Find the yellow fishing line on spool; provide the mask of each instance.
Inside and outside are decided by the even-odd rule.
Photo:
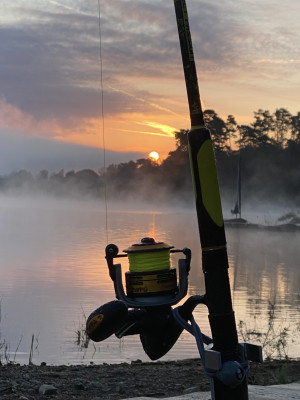
[[[155,251],[144,251],[128,253],[129,264],[129,268],[130,272],[145,272],[170,269],[170,252],[167,248],[163,250]]]
[[[152,238],[147,237],[142,239],[140,243],[133,244],[128,248],[123,251],[128,254],[129,266],[129,272],[125,273],[127,295],[132,298],[139,297],[145,297],[163,295],[172,295],[178,291],[177,283],[176,270],[175,268],[170,269],[170,249],[174,247],[164,242],[157,242]]]

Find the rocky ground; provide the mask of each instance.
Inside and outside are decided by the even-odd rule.
[[[209,391],[209,381],[204,372],[199,359],[166,362],[144,363],[137,361],[127,364],[118,364],[110,365],[106,364],[82,366],[49,366],[45,365],[37,366],[33,365],[25,366],[20,366],[13,364],[0,366],[0,399],[10,399],[27,400],[40,399],[47,395],[56,400],[82,399],[97,400],[113,400],[143,396],[166,397],[198,391]],[[268,385],[300,381],[300,360],[298,361],[274,361],[261,364],[251,364],[248,379],[249,384]]]

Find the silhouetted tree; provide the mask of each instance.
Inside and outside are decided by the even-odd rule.
[[[128,163],[123,163],[116,165],[111,165],[107,168],[106,175],[107,186],[108,192],[112,194],[114,199],[123,199],[126,194],[130,194],[137,190],[136,179],[137,164],[133,161],[129,161]]]
[[[273,117],[268,110],[259,109],[258,111],[254,112],[254,122],[250,125],[254,130],[255,142],[254,147],[265,147],[269,145],[274,144],[274,140],[270,136],[274,131],[275,127],[274,126],[274,121]]]
[[[229,142],[230,149],[232,149],[232,142],[238,143],[237,134],[238,130],[237,128],[237,124],[234,116],[232,115],[228,115],[225,125],[227,131],[227,135]]]
[[[275,138],[276,144],[282,147],[284,147],[285,146],[288,139],[288,136],[291,131],[291,128],[292,116],[286,109],[282,108],[276,110],[274,116],[275,116],[274,120]]]
[[[44,169],[45,170],[41,170],[38,174],[36,179],[42,181],[48,181],[49,176],[49,172],[48,171]]]
[[[180,131],[176,131],[175,134],[176,147],[181,151],[187,151],[188,147],[188,134],[187,136],[188,130],[181,129]]]
[[[47,192],[49,189],[49,173],[48,171],[44,169],[45,170],[41,170],[36,177],[35,181],[36,183],[36,187],[39,192],[47,193]]]
[[[166,159],[162,163],[159,169],[160,184],[165,188],[167,193],[175,195],[177,192],[181,197],[190,196],[190,192],[192,187],[191,175],[189,157],[187,146],[187,130],[180,129],[180,131],[175,133],[175,137],[177,137],[177,147],[175,151],[171,151]]]
[[[212,139],[214,146],[215,151],[225,151],[229,150],[228,141],[229,137],[225,122],[220,118],[214,110],[204,110],[204,120],[207,127],[210,130]]]
[[[60,183],[64,181],[65,177],[64,169],[62,169],[57,173],[53,173],[50,177],[50,181],[60,182]]]
[[[246,125],[239,125],[238,128],[240,139],[238,140],[238,144],[242,147],[257,147],[258,145],[256,133],[254,128],[250,126]]]
[[[69,191],[79,193],[84,196],[91,195],[96,195],[100,192],[100,188],[99,184],[100,182],[99,175],[93,170],[89,169],[85,169],[77,172],[71,171],[65,175],[65,181]]]
[[[25,170],[21,170],[17,172],[13,172],[13,173],[9,175],[9,180],[8,178],[10,188],[15,189],[30,191],[33,189],[34,181],[33,175],[29,172]]]
[[[299,111],[296,115],[291,117],[291,137],[296,143],[300,143],[300,113]]]

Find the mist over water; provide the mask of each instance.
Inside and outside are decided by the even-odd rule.
[[[108,204],[108,214],[106,219],[104,203],[89,200],[80,201],[0,197],[0,237],[1,241],[0,280],[1,317],[0,324],[0,343],[5,342],[9,348],[10,360],[28,364],[32,335],[34,335],[33,362],[38,364],[43,361],[51,364],[130,361],[137,359],[148,360],[137,337],[127,337],[121,340],[112,337],[99,344],[90,343],[87,350],[76,344],[78,330],[84,326],[86,317],[100,305],[115,298],[112,282],[109,277],[104,255],[107,243],[115,243],[121,251],[146,235],[172,244],[177,248],[190,247],[192,251],[192,263],[189,284],[189,294],[204,294],[205,290],[201,265],[201,251],[195,211],[190,207],[173,209],[163,206],[150,207],[140,204]],[[270,302],[275,305],[274,321],[277,328],[288,327],[292,333],[299,322],[300,307],[299,232],[287,232],[226,228],[230,268],[229,272],[233,302],[237,322],[244,321],[249,328],[265,330],[267,322]],[[185,332],[164,359],[178,359],[198,356],[196,345],[191,335]],[[206,308],[200,305],[195,312],[195,317],[203,332],[210,335]],[[289,337],[287,350],[290,357],[300,357],[300,335],[294,334]],[[269,221],[277,219],[271,212],[264,218]],[[122,259],[123,272],[128,268],[126,259]],[[178,256],[171,260],[176,267]]]

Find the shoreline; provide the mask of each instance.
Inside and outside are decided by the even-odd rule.
[[[117,400],[138,397],[168,397],[182,395],[194,392],[210,391],[210,382],[202,367],[200,359],[186,359],[188,360],[170,361],[143,362],[139,360],[128,363],[112,364],[68,365],[53,366],[43,363],[39,366],[35,365],[26,365],[22,366],[17,364],[0,365],[0,399],[23,399],[31,400],[40,399],[44,389],[56,400],[71,399],[81,400],[86,399]],[[248,384],[266,386],[290,383],[300,381],[300,359],[298,360],[266,361],[260,364],[250,363],[250,369],[248,375]]]

